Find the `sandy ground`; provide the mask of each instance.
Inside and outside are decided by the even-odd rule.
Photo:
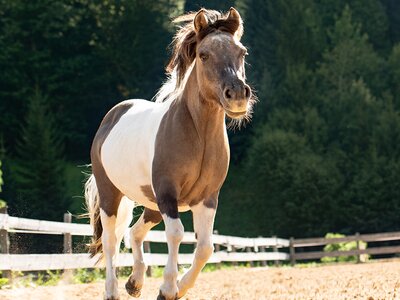
[[[223,270],[201,274],[195,286],[184,298],[185,300],[202,299],[313,299],[364,299],[368,300],[387,299],[400,299],[400,261],[392,261],[390,262],[375,262],[358,265],[353,264],[324,266],[303,268],[298,267],[292,268],[288,267],[274,268],[242,268]],[[0,300],[17,299],[64,300],[102,299],[102,293],[104,282],[92,283],[94,284],[64,285],[49,287],[28,288],[9,290],[0,290]],[[141,299],[148,299],[155,300],[158,293],[158,288],[161,283],[161,278],[148,278],[142,291]],[[125,281],[119,281],[121,300],[131,299],[123,289]]]

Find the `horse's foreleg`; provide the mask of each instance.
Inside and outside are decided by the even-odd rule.
[[[116,275],[116,262],[115,260],[117,243],[117,239],[115,230],[116,226],[116,215],[109,216],[100,208],[100,212],[101,222],[103,227],[102,240],[103,248],[103,252],[105,257],[106,265],[106,275],[105,292],[104,299],[111,300],[115,300],[119,299],[118,288],[118,283]]]
[[[176,198],[166,195],[158,198],[158,204],[164,222],[168,248],[168,259],[164,271],[164,281],[160,288],[160,293],[157,299],[160,300],[173,300],[177,299],[178,293],[177,279],[178,275],[178,258],[179,246],[183,238],[184,232],[184,228],[179,217]]]
[[[149,230],[159,223],[162,219],[161,215],[159,212],[151,210],[145,208],[144,212],[132,227],[130,231],[130,239],[134,261],[132,272],[125,286],[128,294],[134,297],[139,297],[141,293],[141,289],[143,285],[144,281],[144,275],[146,270],[146,266],[144,262],[143,255],[143,242],[145,237]]]
[[[215,205],[210,208],[204,205],[204,203],[200,203],[191,208],[193,215],[194,229],[197,236],[197,244],[195,252],[194,260],[191,267],[184,275],[181,279],[178,284],[179,291],[178,298],[183,297],[190,288],[193,287],[196,279],[212,254],[214,249],[212,241],[212,234],[215,214],[216,210]]]

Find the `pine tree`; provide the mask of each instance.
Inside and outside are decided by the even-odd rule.
[[[351,9],[347,5],[341,15],[336,21],[333,29],[328,31],[331,47],[323,55],[323,61],[318,71],[323,78],[323,89],[332,93],[329,96],[332,101],[345,95],[348,91],[353,81],[362,78],[371,89],[374,94],[383,89],[384,83],[380,72],[385,65],[383,60],[376,54],[368,40],[368,35],[362,33],[360,23],[353,23]]]
[[[59,220],[67,209],[67,203],[65,198],[64,189],[65,182],[64,165],[62,158],[62,144],[51,114],[47,109],[47,100],[46,96],[37,91],[29,98],[28,111],[22,131],[17,150],[18,160],[14,175],[19,195],[9,203],[12,210],[20,215],[28,217],[49,220]]]

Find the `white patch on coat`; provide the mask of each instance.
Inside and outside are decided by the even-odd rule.
[[[133,106],[123,115],[110,132],[104,142],[101,149],[101,159],[106,173],[111,182],[125,195],[139,204],[154,210],[158,210],[157,204],[149,200],[142,192],[141,187],[151,185],[152,179],[152,163],[153,161],[156,137],[162,118],[170,106],[171,102],[156,103],[144,100],[129,100],[133,102]]]
[[[143,100],[126,100],[132,102],[133,106],[122,116],[109,133],[104,142],[101,149],[101,159],[105,172],[112,183],[126,196],[137,203],[155,211],[159,210],[157,204],[146,197],[141,188],[143,186],[152,186],[152,165],[154,157],[156,137],[163,117],[170,107],[172,100],[159,103]],[[182,212],[189,210],[190,206],[181,206],[177,208]]]

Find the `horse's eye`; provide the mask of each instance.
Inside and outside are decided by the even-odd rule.
[[[202,53],[198,56],[200,56],[200,58],[203,62],[207,60],[209,57],[209,55],[205,53]]]

